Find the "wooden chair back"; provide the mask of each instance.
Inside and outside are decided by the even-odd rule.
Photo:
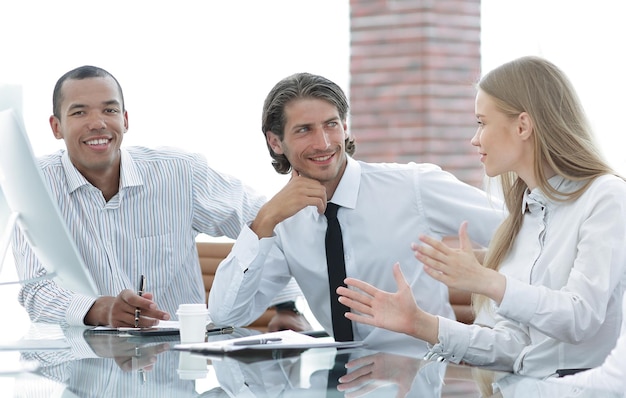
[[[214,281],[215,273],[220,262],[230,253],[233,243],[229,242],[197,242],[197,246],[201,270],[206,293],[207,301],[209,296],[209,292]],[[275,314],[275,309],[269,309],[248,327],[265,332],[267,331],[267,327],[269,322]]]

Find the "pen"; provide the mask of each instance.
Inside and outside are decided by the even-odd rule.
[[[275,342],[279,342],[283,340],[280,338],[262,338],[260,339],[250,340],[238,341],[233,343],[233,345],[241,346],[246,345],[260,345],[267,344]]]
[[[229,334],[234,332],[234,327],[232,326],[223,327],[211,328],[208,327],[210,325],[207,325],[207,330],[206,332],[209,334]]]
[[[141,296],[143,295],[145,288],[145,277],[146,276],[142,275],[140,277],[140,281],[137,295]],[[140,315],[140,309],[136,307],[135,312],[135,327],[136,329],[139,325]]]

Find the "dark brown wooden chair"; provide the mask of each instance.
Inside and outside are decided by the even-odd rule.
[[[449,288],[449,299],[455,314],[458,321],[467,324],[472,324],[474,320],[475,316],[471,304],[471,293],[470,293],[452,288]]]
[[[203,280],[205,288],[207,301],[211,287],[213,283],[216,270],[220,262],[228,255],[234,243],[228,242],[197,242],[198,251]],[[268,309],[254,322],[247,327],[267,333],[267,327],[269,322],[276,313],[275,309]]]

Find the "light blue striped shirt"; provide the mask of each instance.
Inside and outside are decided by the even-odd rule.
[[[205,303],[205,294],[195,242],[198,233],[235,238],[239,233],[243,224],[252,220],[265,201],[264,197],[254,192],[239,180],[211,169],[202,155],[189,153],[173,148],[152,149],[140,147],[126,147],[121,149],[120,191],[106,203],[101,191],[86,180],[72,164],[65,150],[38,159],[44,176],[84,260],[99,290],[99,295],[116,296],[124,289],[137,289],[140,274],[147,277],[147,291],[154,294],[154,300],[159,307],[174,317],[179,303]],[[96,299],[61,288],[50,279],[23,285],[18,298],[34,322],[49,322],[82,326],[84,317]],[[47,273],[20,233],[15,233],[14,249],[17,270],[21,280],[31,279]]]

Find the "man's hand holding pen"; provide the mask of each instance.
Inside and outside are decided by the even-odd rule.
[[[158,324],[159,320],[169,320],[171,315],[166,312],[159,310],[157,305],[153,300],[153,294],[145,291],[145,278],[142,285],[139,290],[141,294],[130,289],[126,289],[120,292],[117,297],[107,296],[102,296],[97,299],[89,310],[84,319],[85,325],[120,327],[152,327]]]
[[[170,320],[170,315],[163,311],[159,310],[157,304],[153,301],[153,297],[151,293],[145,292],[140,295],[130,289],[126,289],[119,294],[116,298],[112,309],[111,318],[112,322],[110,326],[117,327],[151,327],[157,325],[160,320]]]
[[[170,320],[170,314],[159,309],[156,303],[154,302],[152,293],[146,292],[139,296],[134,290],[128,289],[124,289],[117,297],[107,296],[103,296],[99,297],[90,309],[85,319],[85,325],[120,327],[135,327],[135,312],[138,308],[140,312],[139,322],[138,327],[151,327],[157,325],[160,320]]]

